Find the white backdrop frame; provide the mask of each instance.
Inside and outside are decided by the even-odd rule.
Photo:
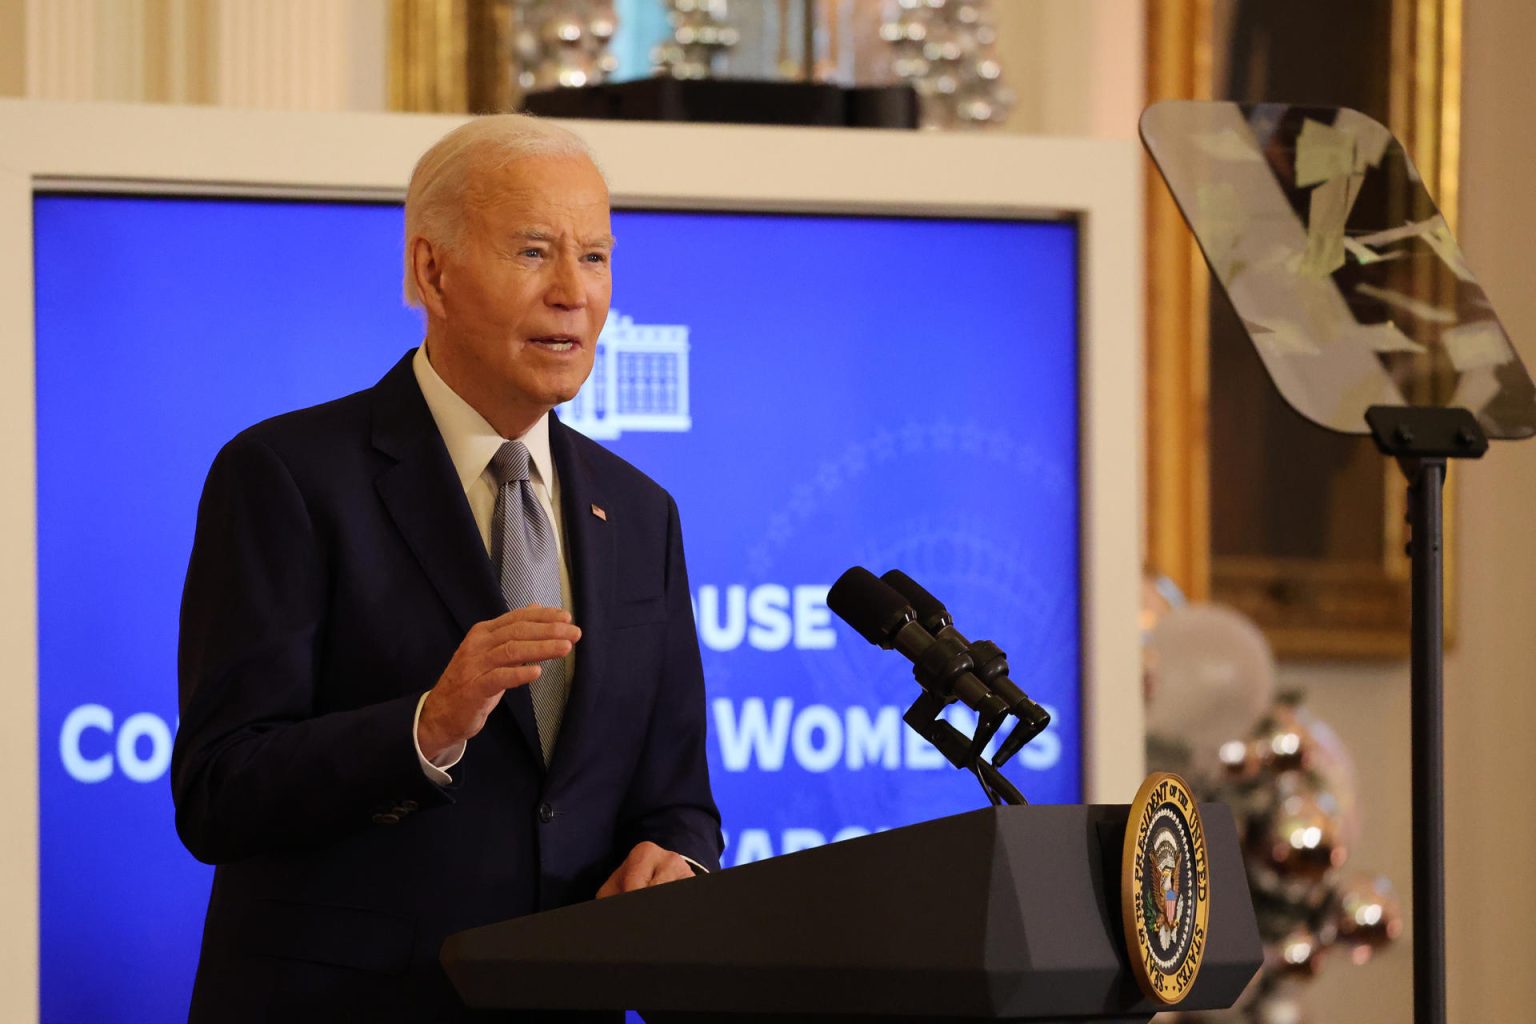
[[[1091,802],[1124,802],[1132,798],[1143,767],[1139,607],[1143,349],[1141,159],[1134,142],[877,131],[608,122],[570,122],[593,146],[611,182],[615,207],[1016,218],[1075,217],[1081,228],[1080,464],[1085,798]],[[9,765],[0,775],[0,806],[7,808],[7,827],[0,831],[0,869],[9,881],[0,890],[0,1019],[20,1021],[38,1018],[38,656],[33,198],[36,190],[87,188],[400,200],[415,157],[463,118],[437,115],[266,112],[207,108],[0,100],[0,481],[0,562],[7,570],[0,586],[0,743]]]

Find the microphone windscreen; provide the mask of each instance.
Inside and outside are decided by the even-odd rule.
[[[942,629],[954,623],[945,606],[940,601],[902,571],[893,568],[879,578],[900,594],[911,606],[919,623],[929,632],[936,635]]]
[[[912,620],[913,612],[901,595],[862,566],[854,566],[843,573],[831,588],[827,596],[827,606],[872,644],[887,648],[901,627]]]

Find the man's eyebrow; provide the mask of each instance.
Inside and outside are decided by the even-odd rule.
[[[558,241],[558,234],[542,228],[527,228],[516,231],[514,237],[524,241],[547,242],[553,242]],[[582,247],[591,247],[613,249],[616,245],[617,239],[611,234],[603,234],[582,243]]]

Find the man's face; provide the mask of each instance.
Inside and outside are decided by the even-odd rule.
[[[584,157],[539,156],[520,159],[503,167],[476,167],[469,176],[462,236],[453,251],[442,253],[438,285],[442,301],[439,336],[431,337],[433,365],[483,414],[507,412],[516,420],[531,419],[575,395],[592,370],[597,337],[607,317],[611,296],[611,233],[608,192],[596,168]]]

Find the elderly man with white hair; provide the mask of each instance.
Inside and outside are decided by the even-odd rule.
[[[183,599],[179,657],[181,717],[172,770],[178,832],[193,855],[216,866],[190,1017],[195,1021],[424,1021],[482,1019],[459,1005],[436,959],[443,937],[467,927],[682,878],[717,866],[722,841],[706,768],[703,684],[676,506],[662,487],[551,415],[587,380],[610,301],[613,245],[607,187],[584,144],[568,131],[523,116],[480,117],[448,134],[417,163],[406,201],[405,296],[425,312],[426,337],[371,389],[249,427],[221,450],[206,481]]]

